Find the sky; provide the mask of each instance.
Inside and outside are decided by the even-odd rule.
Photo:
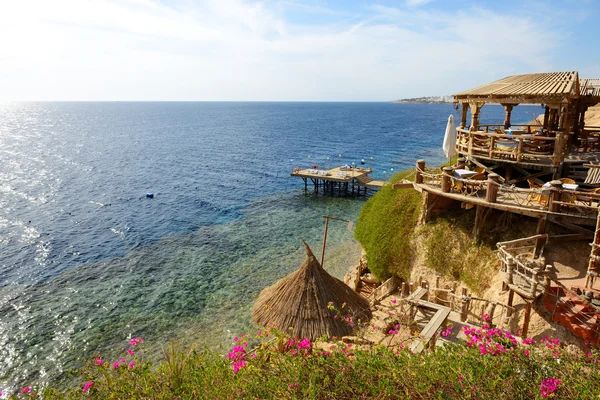
[[[452,94],[515,74],[554,71],[579,71],[581,77],[600,77],[600,54],[598,43],[600,36],[600,3],[595,0],[501,0],[495,1],[437,0],[357,1],[349,0],[276,0],[254,1],[230,0],[0,0],[0,100],[119,101],[390,101],[403,98]]]

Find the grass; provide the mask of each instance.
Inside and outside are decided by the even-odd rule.
[[[406,278],[410,275],[410,267],[415,257],[415,249],[410,239],[418,220],[421,210],[421,198],[419,193],[410,189],[397,190],[392,188],[392,184],[400,181],[412,173],[412,171],[405,171],[394,175],[390,179],[391,184],[385,186],[364,204],[361,210],[356,227],[355,236],[365,250],[370,271],[380,280],[384,280],[394,275]]]

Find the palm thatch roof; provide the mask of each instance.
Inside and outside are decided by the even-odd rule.
[[[291,328],[293,336],[300,338],[305,337],[313,340],[325,335],[329,337],[349,335],[359,320],[364,321],[370,320],[371,314],[368,302],[362,297],[341,281],[327,273],[316,259],[308,245],[303,240],[306,250],[306,258],[299,269],[262,291],[252,309],[252,318],[258,324],[265,326],[270,323],[278,324],[279,328],[286,330]],[[328,308],[330,301],[344,316],[335,318],[336,313]],[[352,322],[350,323],[342,317],[348,317]]]
[[[570,71],[568,72],[538,73],[510,76],[494,82],[452,95],[457,100],[474,100],[488,102],[492,102],[513,101],[517,103],[544,103],[559,102],[565,99],[579,97],[579,77],[577,71]]]

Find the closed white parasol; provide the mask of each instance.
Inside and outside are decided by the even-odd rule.
[[[447,125],[444,138],[443,145],[444,157],[451,158],[455,155],[456,135],[453,115],[451,114],[448,119]]]

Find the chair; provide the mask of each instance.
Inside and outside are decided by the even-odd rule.
[[[538,192],[531,191],[528,196],[527,200],[530,201],[536,201],[539,203],[537,204],[547,205],[548,201],[548,195],[541,192],[543,185],[531,179],[528,179],[527,181],[529,185],[530,189],[532,189],[541,190]]]
[[[582,202],[589,206],[592,206],[593,201],[600,202],[600,200],[599,199],[585,196],[579,196],[578,195],[577,200]],[[596,194],[600,193],[600,188],[596,188],[590,191],[589,192],[589,193]]]
[[[561,178],[557,180],[561,181],[564,184],[576,184],[576,181],[572,180],[574,179],[566,178]]]

